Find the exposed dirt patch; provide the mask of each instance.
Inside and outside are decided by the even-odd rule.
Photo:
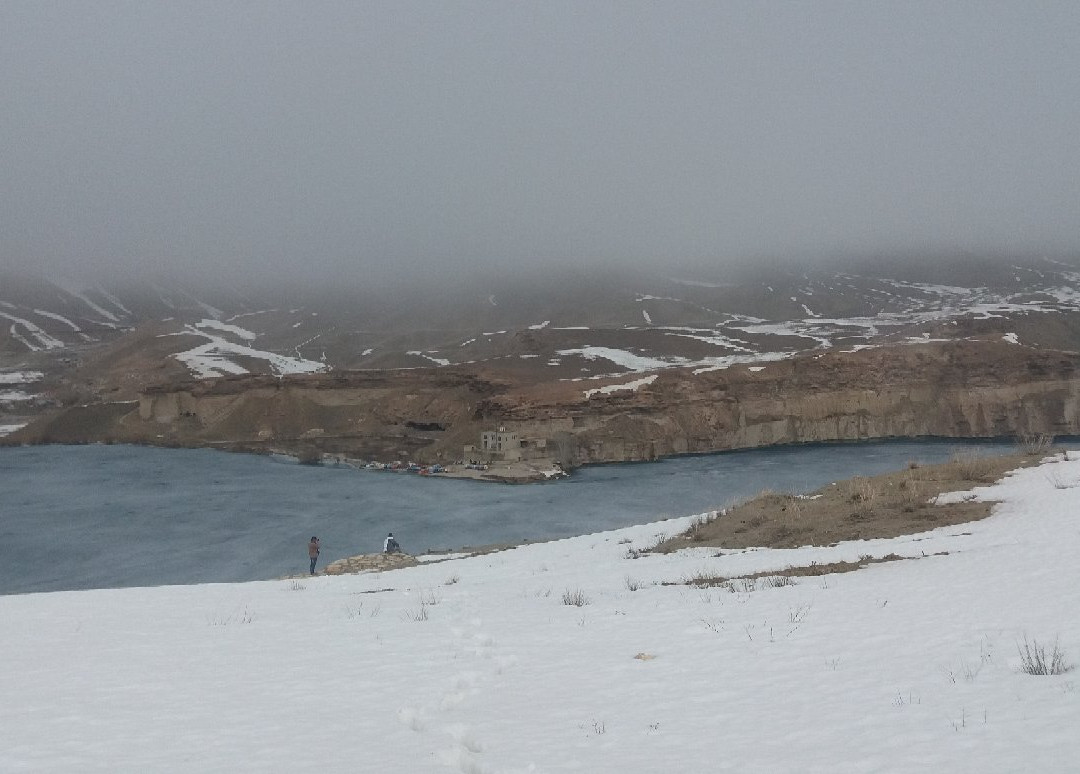
[[[943,492],[964,491],[999,480],[1009,471],[1038,463],[1048,452],[1033,454],[1019,453],[1001,456],[957,455],[950,462],[924,467],[913,462],[906,470],[870,477],[858,477],[825,486],[808,495],[784,494],[768,491],[694,525],[686,532],[659,544],[653,551],[668,552],[691,546],[712,546],[730,548],[765,547],[788,548],[810,545],[830,545],[842,541],[893,537],[981,519],[989,515],[992,504],[983,502],[936,504],[933,499]]]
[[[758,581],[762,581],[761,587],[773,587],[793,584],[781,580],[796,577],[809,577],[851,572],[862,569],[871,564],[905,560],[920,557],[904,557],[893,553],[879,557],[865,556],[854,562],[843,561],[824,563],[813,562],[809,565],[789,567],[781,570],[768,571],[736,576],[721,576],[699,575],[686,579],[685,584],[703,588],[707,587],[724,586],[733,591],[746,590],[753,590],[758,587]],[[949,552],[936,552],[934,556],[945,555]]]

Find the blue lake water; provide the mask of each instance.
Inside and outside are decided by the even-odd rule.
[[[322,539],[320,566],[337,558],[380,550],[386,531],[394,531],[406,552],[558,538],[704,512],[769,489],[802,493],[839,479],[903,468],[911,460],[929,463],[947,460],[957,449],[975,447],[989,454],[1015,450],[1012,442],[894,441],[888,442],[794,446],[665,459],[658,462],[593,466],[575,472],[572,477],[542,484],[510,485],[424,477],[408,474],[303,465],[268,457],[202,450],[95,445],[0,448],[0,594],[111,587],[256,580],[307,571],[306,544],[313,533]]]

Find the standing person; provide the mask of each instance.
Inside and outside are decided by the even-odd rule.
[[[384,553],[396,553],[401,551],[400,546],[397,541],[392,532],[389,532],[384,542]]]
[[[315,569],[320,551],[320,541],[318,537],[313,535],[308,545],[308,553],[310,561],[309,575],[315,575]]]

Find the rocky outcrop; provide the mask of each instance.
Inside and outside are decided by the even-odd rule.
[[[1045,353],[1004,345],[898,347],[892,349],[822,355],[816,358],[771,364],[757,372],[744,367],[687,378],[665,373],[639,394],[627,399],[609,399],[606,408],[583,415],[575,435],[579,462],[627,459],[793,443],[931,436],[972,438],[1045,434],[1076,434],[1080,429],[1080,361],[1075,354]]]
[[[14,433],[12,442],[100,440],[221,447],[253,451],[288,450],[311,459],[327,454],[382,460],[409,459],[427,463],[460,459],[465,445],[477,443],[481,432],[500,425],[513,429],[535,455],[553,458],[567,467],[590,462],[645,460],[667,455],[746,448],[777,444],[928,436],[979,437],[1080,434],[1080,355],[994,342],[954,342],[836,352],[702,372],[666,369],[645,385],[637,373],[589,381],[524,382],[480,367],[356,373],[287,378],[237,377],[144,390],[136,407],[76,407]]]
[[[376,554],[365,554],[353,556],[331,562],[323,569],[323,574],[332,575],[353,574],[367,572],[379,572],[418,565],[418,561],[412,556],[402,553],[380,553]]]

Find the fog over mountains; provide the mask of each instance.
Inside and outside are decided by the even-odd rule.
[[[1080,146],[1073,139],[1080,120],[1080,6],[1070,1],[747,4],[727,0],[701,4],[602,3],[398,2],[74,4],[11,0],[0,5],[0,100],[4,107],[4,142],[0,154],[1,265],[98,278],[102,270],[149,277],[172,270],[194,282],[308,281],[452,280],[461,273],[692,265],[706,268],[783,260],[806,267],[834,255],[1053,254],[1080,249]]]

